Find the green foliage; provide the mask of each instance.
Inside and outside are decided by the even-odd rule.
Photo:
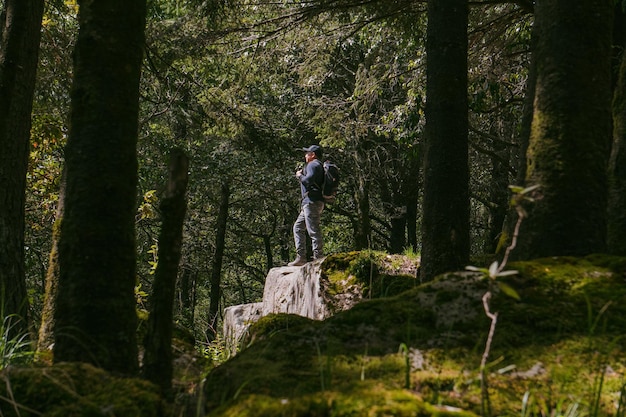
[[[33,346],[28,333],[20,334],[16,334],[15,329],[19,327],[17,322],[23,319],[13,315],[4,316],[0,328],[0,370],[7,368],[9,365],[26,364],[32,362],[34,355]]]
[[[231,354],[228,350],[222,335],[218,333],[215,339],[205,346],[203,346],[202,351],[203,356],[208,359],[216,366],[221,364],[229,358]]]
[[[367,299],[394,296],[416,286],[416,273],[419,260],[397,255],[388,255],[382,252],[367,251],[334,254],[329,256],[325,260],[322,267],[322,277],[327,279],[328,290],[332,295],[345,290],[348,285],[357,285],[362,289],[363,297]]]

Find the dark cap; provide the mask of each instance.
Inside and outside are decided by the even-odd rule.
[[[312,145],[307,148],[302,148],[302,151],[309,152],[314,152],[318,158],[321,158],[322,156],[322,149],[320,146],[316,145]]]

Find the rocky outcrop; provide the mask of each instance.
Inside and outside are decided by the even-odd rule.
[[[294,314],[317,320],[322,320],[328,316],[327,309],[322,301],[320,289],[320,276],[321,262],[315,261],[300,267],[279,267],[271,269],[266,277],[262,305],[262,316],[274,313]]]
[[[361,289],[353,285],[345,288],[338,292],[335,287],[332,294],[327,290],[328,286],[322,277],[321,268],[323,260],[319,260],[297,267],[277,267],[270,270],[266,278],[262,302],[232,306],[225,309],[223,333],[228,350],[233,354],[238,344],[245,335],[249,325],[264,316],[274,313],[294,314],[316,320],[323,320],[338,311],[348,309],[361,300]]]

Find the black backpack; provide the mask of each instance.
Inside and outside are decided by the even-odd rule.
[[[323,193],[324,202],[330,204],[335,202],[337,192],[340,180],[340,175],[338,166],[332,162],[327,160],[323,163],[324,171],[324,176]]]

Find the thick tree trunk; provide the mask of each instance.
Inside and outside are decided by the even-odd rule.
[[[216,247],[212,264],[212,268],[210,282],[210,302],[208,314],[208,321],[209,325],[206,332],[207,340],[211,341],[215,338],[217,331],[217,325],[219,309],[219,304],[221,296],[221,279],[223,259],[224,254],[230,195],[230,188],[228,182],[223,182],[221,188],[221,196],[218,216],[217,220]]]
[[[427,82],[424,176],[424,187],[421,276],[422,280],[430,280],[440,273],[463,269],[469,261],[469,189],[468,138],[467,71],[467,47],[468,0],[428,0],[427,55]]]
[[[613,143],[609,167],[609,199],[608,222],[608,249],[610,253],[626,256],[626,53],[622,53],[622,61],[614,94],[613,109],[613,120],[614,124]]]
[[[604,0],[590,0],[575,3],[557,0],[536,2],[535,17],[537,24],[537,71],[536,92],[532,130],[527,156],[526,186],[539,185],[538,199],[533,205],[520,231],[519,256],[525,258],[565,255],[583,255],[606,250],[607,188],[607,166],[611,133],[611,75],[610,68],[611,50],[612,4]]]
[[[26,292],[24,259],[25,199],[26,175],[28,163],[31,116],[39,49],[41,24],[44,5],[43,0],[6,0],[0,16],[1,23],[0,56],[0,299],[2,318],[10,316],[15,317],[11,324],[10,338],[29,331],[29,306]]]
[[[135,224],[137,185],[137,157],[139,80],[143,53],[146,0],[79,0],[79,32],[74,54],[74,80],[71,96],[70,132],[65,152],[66,187],[59,243],[59,282],[55,316],[54,362],[75,361],[91,363],[110,371],[134,375],[138,372],[136,329],[137,319],[134,292],[136,279]]]
[[[166,193],[160,205],[161,213],[163,218],[158,244],[158,261],[152,290],[150,312],[147,331],[144,342],[145,352],[143,366],[143,373],[144,377],[159,386],[163,394],[169,398],[171,394],[173,370],[172,338],[173,328],[173,310],[178,269],[181,256],[184,218],[186,211],[186,191],[188,180],[189,161],[183,152],[175,149],[171,153],[169,169],[169,178]]]

